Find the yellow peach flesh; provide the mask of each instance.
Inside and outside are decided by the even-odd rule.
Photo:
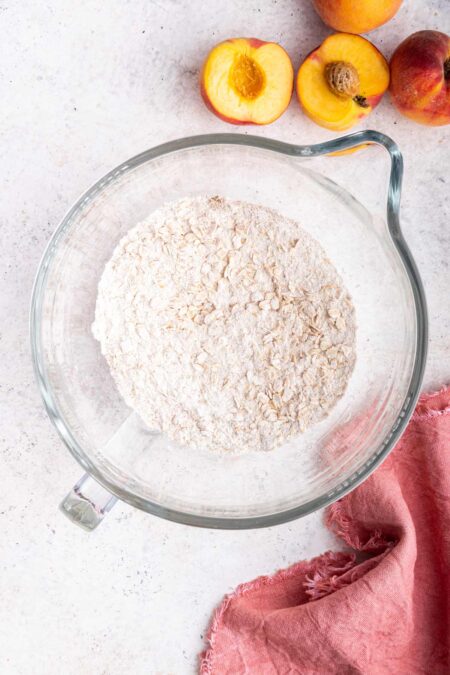
[[[309,55],[300,67],[297,78],[297,91],[299,99],[306,113],[317,123],[332,130],[344,130],[349,128],[362,118],[369,114],[389,85],[389,68],[383,56],[370,42],[359,36],[341,33],[337,33],[327,38],[320,47]],[[358,96],[339,96],[332,90],[326,76],[327,66],[334,63],[351,64],[357,74]]]
[[[286,108],[291,98],[293,81],[293,71],[291,61],[283,48],[274,43],[260,43],[256,41],[257,46],[253,46],[252,41],[243,37],[221,43],[212,50],[205,63],[202,75],[202,89],[204,97],[214,112],[226,120],[238,123],[268,124],[278,118]]]

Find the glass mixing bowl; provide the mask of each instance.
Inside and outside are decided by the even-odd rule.
[[[225,528],[263,527],[296,518],[331,503],[359,484],[387,455],[403,431],[417,400],[425,363],[427,336],[426,306],[421,281],[398,225],[402,159],[395,143],[378,132],[364,131],[319,145],[299,146],[247,135],[229,134],[205,135],[170,142],[143,153],[114,169],[87,191],[69,211],[52,238],[40,264],[33,294],[31,316],[31,341],[36,374],[47,412],[70,451],[88,473],[66,497],[62,506],[67,515],[87,529],[93,529],[118,498],[151,513],[187,524]],[[122,401],[91,331],[99,278],[117,243],[127,231],[161,205],[186,196],[207,194],[244,200],[269,206],[296,220],[321,243],[338,270],[354,300],[357,323],[357,362],[346,393],[326,419],[274,452],[224,455],[175,445],[162,434],[147,427]],[[314,167],[314,159],[369,143],[385,147],[391,160],[386,216],[370,212],[352,195]],[[339,173],[340,157],[331,161]]]

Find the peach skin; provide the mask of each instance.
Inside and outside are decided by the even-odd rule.
[[[413,34],[403,41],[396,49],[391,59],[391,80],[390,91],[393,102],[400,112],[407,117],[419,123],[432,126],[445,125],[450,123],[450,36],[437,31],[425,30]]]
[[[206,58],[201,75],[201,94],[208,108],[224,121],[235,124],[268,124],[276,120],[286,109],[292,96],[294,74],[291,60],[283,48],[275,43],[262,41],[255,38],[233,38],[225,41],[215,46]]]
[[[389,67],[383,56],[374,45],[361,36],[345,33],[337,33],[330,36],[316,49],[308,55],[300,67],[297,77],[297,95],[306,114],[318,124],[328,129],[337,131],[349,129],[368,115],[380,101],[389,84]]]
[[[402,0],[313,0],[314,7],[319,15],[326,24],[338,31],[353,33],[366,33],[380,26],[390,20],[397,12],[402,4]]]

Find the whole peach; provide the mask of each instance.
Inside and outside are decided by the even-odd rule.
[[[357,33],[366,33],[380,26],[390,20],[397,12],[402,4],[402,0],[312,0],[316,10],[324,22],[336,30],[344,32]]]
[[[397,48],[392,56],[390,65],[391,73],[391,79],[390,92],[394,103],[401,113],[419,123],[433,126],[450,124],[450,36],[437,31],[425,30],[413,34],[403,41]]]

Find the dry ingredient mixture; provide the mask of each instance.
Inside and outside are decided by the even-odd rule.
[[[161,430],[181,445],[222,451],[271,450],[325,417],[344,392],[355,362],[355,326],[353,305],[341,279],[320,245],[295,222],[267,207],[216,197],[187,198],[164,206],[128,232],[120,242],[106,266],[99,284],[93,333],[98,340],[123,399],[151,428]]]

